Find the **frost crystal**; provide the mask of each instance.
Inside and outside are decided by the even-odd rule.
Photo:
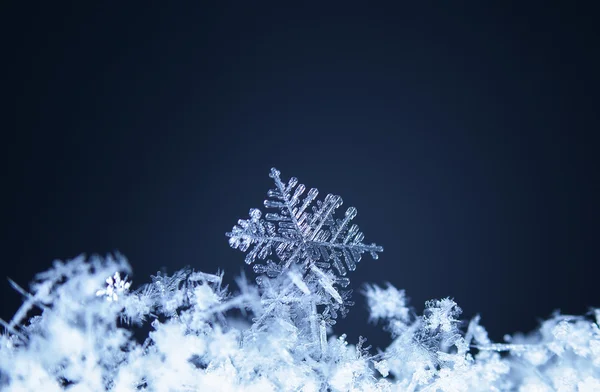
[[[8,282],[23,296],[23,304],[9,321],[0,320],[4,330],[0,337],[0,391],[138,392],[245,391],[315,391],[421,392],[539,391],[600,392],[600,310],[593,308],[587,316],[553,315],[531,334],[507,336],[504,343],[492,342],[477,316],[465,324],[459,320],[461,310],[451,298],[427,301],[422,316],[409,306],[405,292],[392,286],[367,285],[364,290],[373,322],[382,323],[393,339],[389,346],[372,350],[361,336],[356,344],[350,344],[345,334],[335,336],[331,327],[339,313],[343,315],[351,303],[349,291],[340,290],[350,283],[345,274],[356,266],[362,252],[376,254],[382,247],[363,244],[357,226],[349,224],[357,211],[351,207],[340,220],[332,215],[341,204],[340,197],[328,195],[323,202],[316,201],[317,192],[313,189],[301,200],[305,188],[292,178],[285,186],[275,168],[270,172],[276,186],[270,193],[265,207],[275,210],[263,216],[258,210],[251,210],[249,220],[240,220],[229,235],[231,245],[247,252],[246,259],[258,273],[258,287],[243,277],[237,279],[238,292],[223,286],[223,273],[209,274],[185,268],[171,274],[157,273],[150,282],[136,289],[120,274],[132,272],[127,261],[120,255],[87,259],[82,256],[66,262],[55,262],[50,269],[37,275],[27,291],[12,280]]]

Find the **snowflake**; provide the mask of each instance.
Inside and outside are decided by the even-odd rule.
[[[122,296],[128,292],[131,285],[130,281],[128,282],[126,277],[122,280],[119,272],[115,272],[114,276],[111,276],[106,279],[107,287],[96,292],[96,296],[105,296],[106,300],[110,302],[114,302],[118,300],[119,296]]]
[[[254,248],[246,256],[246,263],[251,264],[258,259],[265,259],[274,252],[280,261],[276,263],[267,261],[266,265],[255,267],[255,271],[273,276],[279,275],[294,263],[301,264],[305,270],[314,264],[321,268],[330,268],[332,264],[340,276],[346,275],[347,270],[354,271],[362,253],[369,252],[374,259],[378,257],[377,252],[383,252],[383,247],[373,244],[369,245],[362,243],[364,236],[359,230],[358,226],[350,223],[357,214],[356,208],[352,207],[348,208],[343,219],[334,219],[335,210],[341,206],[343,202],[340,196],[328,194],[323,201],[317,201],[310,212],[309,208],[318,195],[317,188],[311,188],[302,201],[301,197],[307,188],[302,184],[298,185],[298,178],[292,177],[285,185],[281,180],[279,171],[273,167],[269,175],[274,180],[276,188],[268,191],[268,199],[264,201],[265,207],[278,210],[278,212],[267,213],[263,220],[261,211],[257,209],[250,209],[250,220],[240,220],[231,232],[225,233],[230,239],[230,245],[245,252],[254,244]]]
[[[341,196],[328,194],[323,201],[317,200],[318,190],[312,187],[302,200],[306,187],[293,176],[285,185],[277,169],[272,168],[270,174],[275,184],[275,189],[268,190],[268,197],[264,202],[265,207],[277,211],[266,213],[263,219],[260,209],[250,209],[250,219],[246,220],[240,219],[230,232],[226,233],[229,238],[230,246],[247,253],[245,260],[248,265],[260,260],[265,260],[264,264],[255,264],[253,268],[257,274],[264,274],[256,279],[262,286],[267,278],[274,278],[286,275],[304,295],[317,294],[313,304],[323,307],[322,315],[330,326],[339,313],[345,315],[347,311],[346,306],[353,305],[349,299],[351,291],[339,291],[337,286],[348,287],[349,279],[345,277],[348,270],[354,271],[364,252],[369,252],[374,259],[378,258],[377,253],[384,251],[380,245],[363,243],[364,236],[356,224],[350,224],[357,214],[356,208],[350,207],[346,210],[343,219],[336,219],[335,212],[343,203]],[[277,261],[268,258],[274,254]]]

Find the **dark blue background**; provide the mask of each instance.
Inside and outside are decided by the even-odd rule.
[[[598,54],[599,37],[593,10],[571,4],[567,10],[540,4],[464,5],[407,6],[297,5],[254,5],[222,1],[186,7],[109,2],[93,5],[2,5],[3,106],[2,167],[2,273],[24,285],[55,258],[68,259],[82,252],[103,254],[117,250],[127,255],[135,270],[134,283],[142,284],[163,265],[169,273],[186,265],[208,272],[224,269],[230,280],[245,268],[242,254],[229,248],[224,234],[252,207],[260,207],[271,184],[267,171],[273,166],[322,192],[342,195],[346,206],[358,207],[357,220],[369,241],[386,247],[378,262],[366,257],[351,277],[355,290],[364,282],[388,282],[405,289],[419,313],[427,299],[451,296],[462,306],[466,317],[479,313],[495,340],[505,333],[529,330],[555,309],[579,314],[600,303],[598,287],[598,222],[600,215]],[[364,302],[360,301],[336,332],[348,332],[352,341],[364,333],[374,345],[382,345],[386,338],[368,325]],[[9,319],[21,300],[6,282],[1,284],[2,318]]]

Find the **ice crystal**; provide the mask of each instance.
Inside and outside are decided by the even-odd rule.
[[[325,320],[327,325],[333,324],[339,313],[345,315],[347,311],[347,306],[353,303],[349,300],[351,291],[339,290],[348,286],[349,280],[346,276],[348,271],[354,271],[364,252],[369,252],[374,259],[378,257],[377,252],[383,252],[383,247],[373,244],[368,245],[363,243],[364,236],[356,224],[351,223],[357,214],[356,208],[350,207],[346,210],[343,219],[335,218],[335,212],[343,203],[341,196],[329,194],[322,200],[317,200],[318,192],[317,188],[312,188],[304,195],[306,188],[304,184],[298,184],[298,179],[294,177],[290,178],[287,184],[283,182],[277,169],[271,168],[270,177],[274,180],[275,188],[268,191],[268,197],[264,202],[264,206],[275,211],[266,213],[263,219],[260,209],[251,209],[247,220],[240,219],[230,232],[226,233],[231,247],[247,252],[245,260],[248,265],[264,259],[264,263],[255,264],[253,270],[262,275],[257,280],[260,286],[264,285],[266,280],[286,276],[294,285],[301,303],[304,298],[312,297],[305,306],[316,306],[323,307],[321,320]],[[317,317],[312,311],[310,317]],[[287,296],[295,296],[292,291]]]
[[[265,264],[256,264],[254,270],[258,273],[265,273],[271,278],[286,272],[293,263],[301,265],[301,270],[306,271],[313,267],[321,269],[329,269],[332,265],[339,276],[346,276],[347,270],[354,271],[364,252],[369,252],[374,259],[378,257],[377,252],[383,251],[383,247],[373,244],[367,245],[362,242],[364,236],[356,224],[351,224],[352,219],[358,214],[356,208],[350,206],[346,211],[343,219],[335,218],[334,213],[343,203],[341,196],[328,194],[323,201],[317,200],[318,190],[312,187],[302,200],[302,196],[306,190],[305,184],[298,184],[298,179],[292,176],[286,184],[282,180],[278,169],[272,168],[270,174],[275,183],[275,189],[268,190],[268,197],[264,202],[265,207],[277,211],[267,213],[263,219],[260,209],[250,209],[250,220],[239,220],[237,225],[226,235],[230,237],[230,245],[245,252],[249,250],[245,260],[249,264],[254,263],[257,258],[263,260],[275,253],[277,262],[267,259]]]
[[[120,295],[125,294],[129,289],[132,283],[127,281],[127,276],[125,279],[121,279],[120,273],[117,271],[114,275],[106,279],[107,287],[96,292],[96,296],[103,296],[109,301],[117,301]]]
[[[351,345],[344,334],[336,336],[330,326],[338,314],[348,310],[350,292],[338,289],[349,283],[346,272],[353,269],[363,252],[380,252],[380,246],[363,244],[357,226],[349,224],[357,210],[350,208],[343,219],[334,219],[333,212],[341,203],[341,198],[330,195],[310,208],[316,197],[316,189],[300,200],[304,189],[294,178],[284,185],[275,169],[271,172],[277,188],[270,191],[266,206],[278,211],[263,215],[252,209],[249,220],[241,220],[229,235],[231,244],[246,252],[246,262],[255,263],[259,285],[238,277],[236,292],[223,285],[223,273],[209,274],[186,267],[172,274],[159,273],[135,290],[122,274],[131,273],[128,261],[120,255],[56,262],[45,272],[37,274],[28,291],[11,280],[10,284],[23,296],[23,304],[8,322],[0,320],[5,330],[0,336],[0,390],[5,391],[262,391],[427,391],[431,392],[488,391],[600,391],[600,309],[593,309],[583,317],[556,313],[531,334],[507,336],[505,343],[492,342],[477,316],[464,325],[459,318],[461,310],[452,298],[427,301],[422,316],[409,306],[405,293],[388,284],[384,287],[368,284],[364,289],[373,322],[382,323],[393,339],[390,345],[374,352],[363,337]]]

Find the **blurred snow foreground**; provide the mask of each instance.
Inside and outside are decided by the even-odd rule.
[[[184,268],[172,275],[158,274],[150,282],[133,291],[125,274],[131,273],[129,263],[120,255],[87,259],[82,256],[64,263],[56,261],[50,270],[37,275],[27,292],[11,280],[11,285],[22,294],[25,302],[10,321],[2,321],[4,332],[0,337],[0,391],[349,391],[600,391],[600,310],[596,310],[585,316],[555,315],[531,335],[509,337],[505,343],[491,343],[477,316],[464,325],[459,321],[460,309],[451,298],[427,301],[423,315],[417,315],[407,305],[406,293],[391,286],[366,286],[363,291],[371,311],[371,321],[382,323],[393,339],[389,347],[377,352],[365,345],[365,338],[351,345],[345,335],[333,336],[330,326],[351,307],[348,272],[354,271],[364,252],[375,258],[384,249],[374,244],[363,244],[363,235],[352,221],[357,211],[351,206],[340,219],[333,215],[343,200],[331,194],[317,202],[317,189],[308,190],[294,178],[283,183],[278,170],[272,169],[270,175],[275,184],[264,204],[270,212],[264,215],[257,209],[251,209],[249,219],[240,221],[227,235],[231,246],[246,253],[245,260],[257,273],[256,285],[241,277],[235,294],[222,285],[222,273],[209,274]],[[139,331],[150,331],[140,338]]]

